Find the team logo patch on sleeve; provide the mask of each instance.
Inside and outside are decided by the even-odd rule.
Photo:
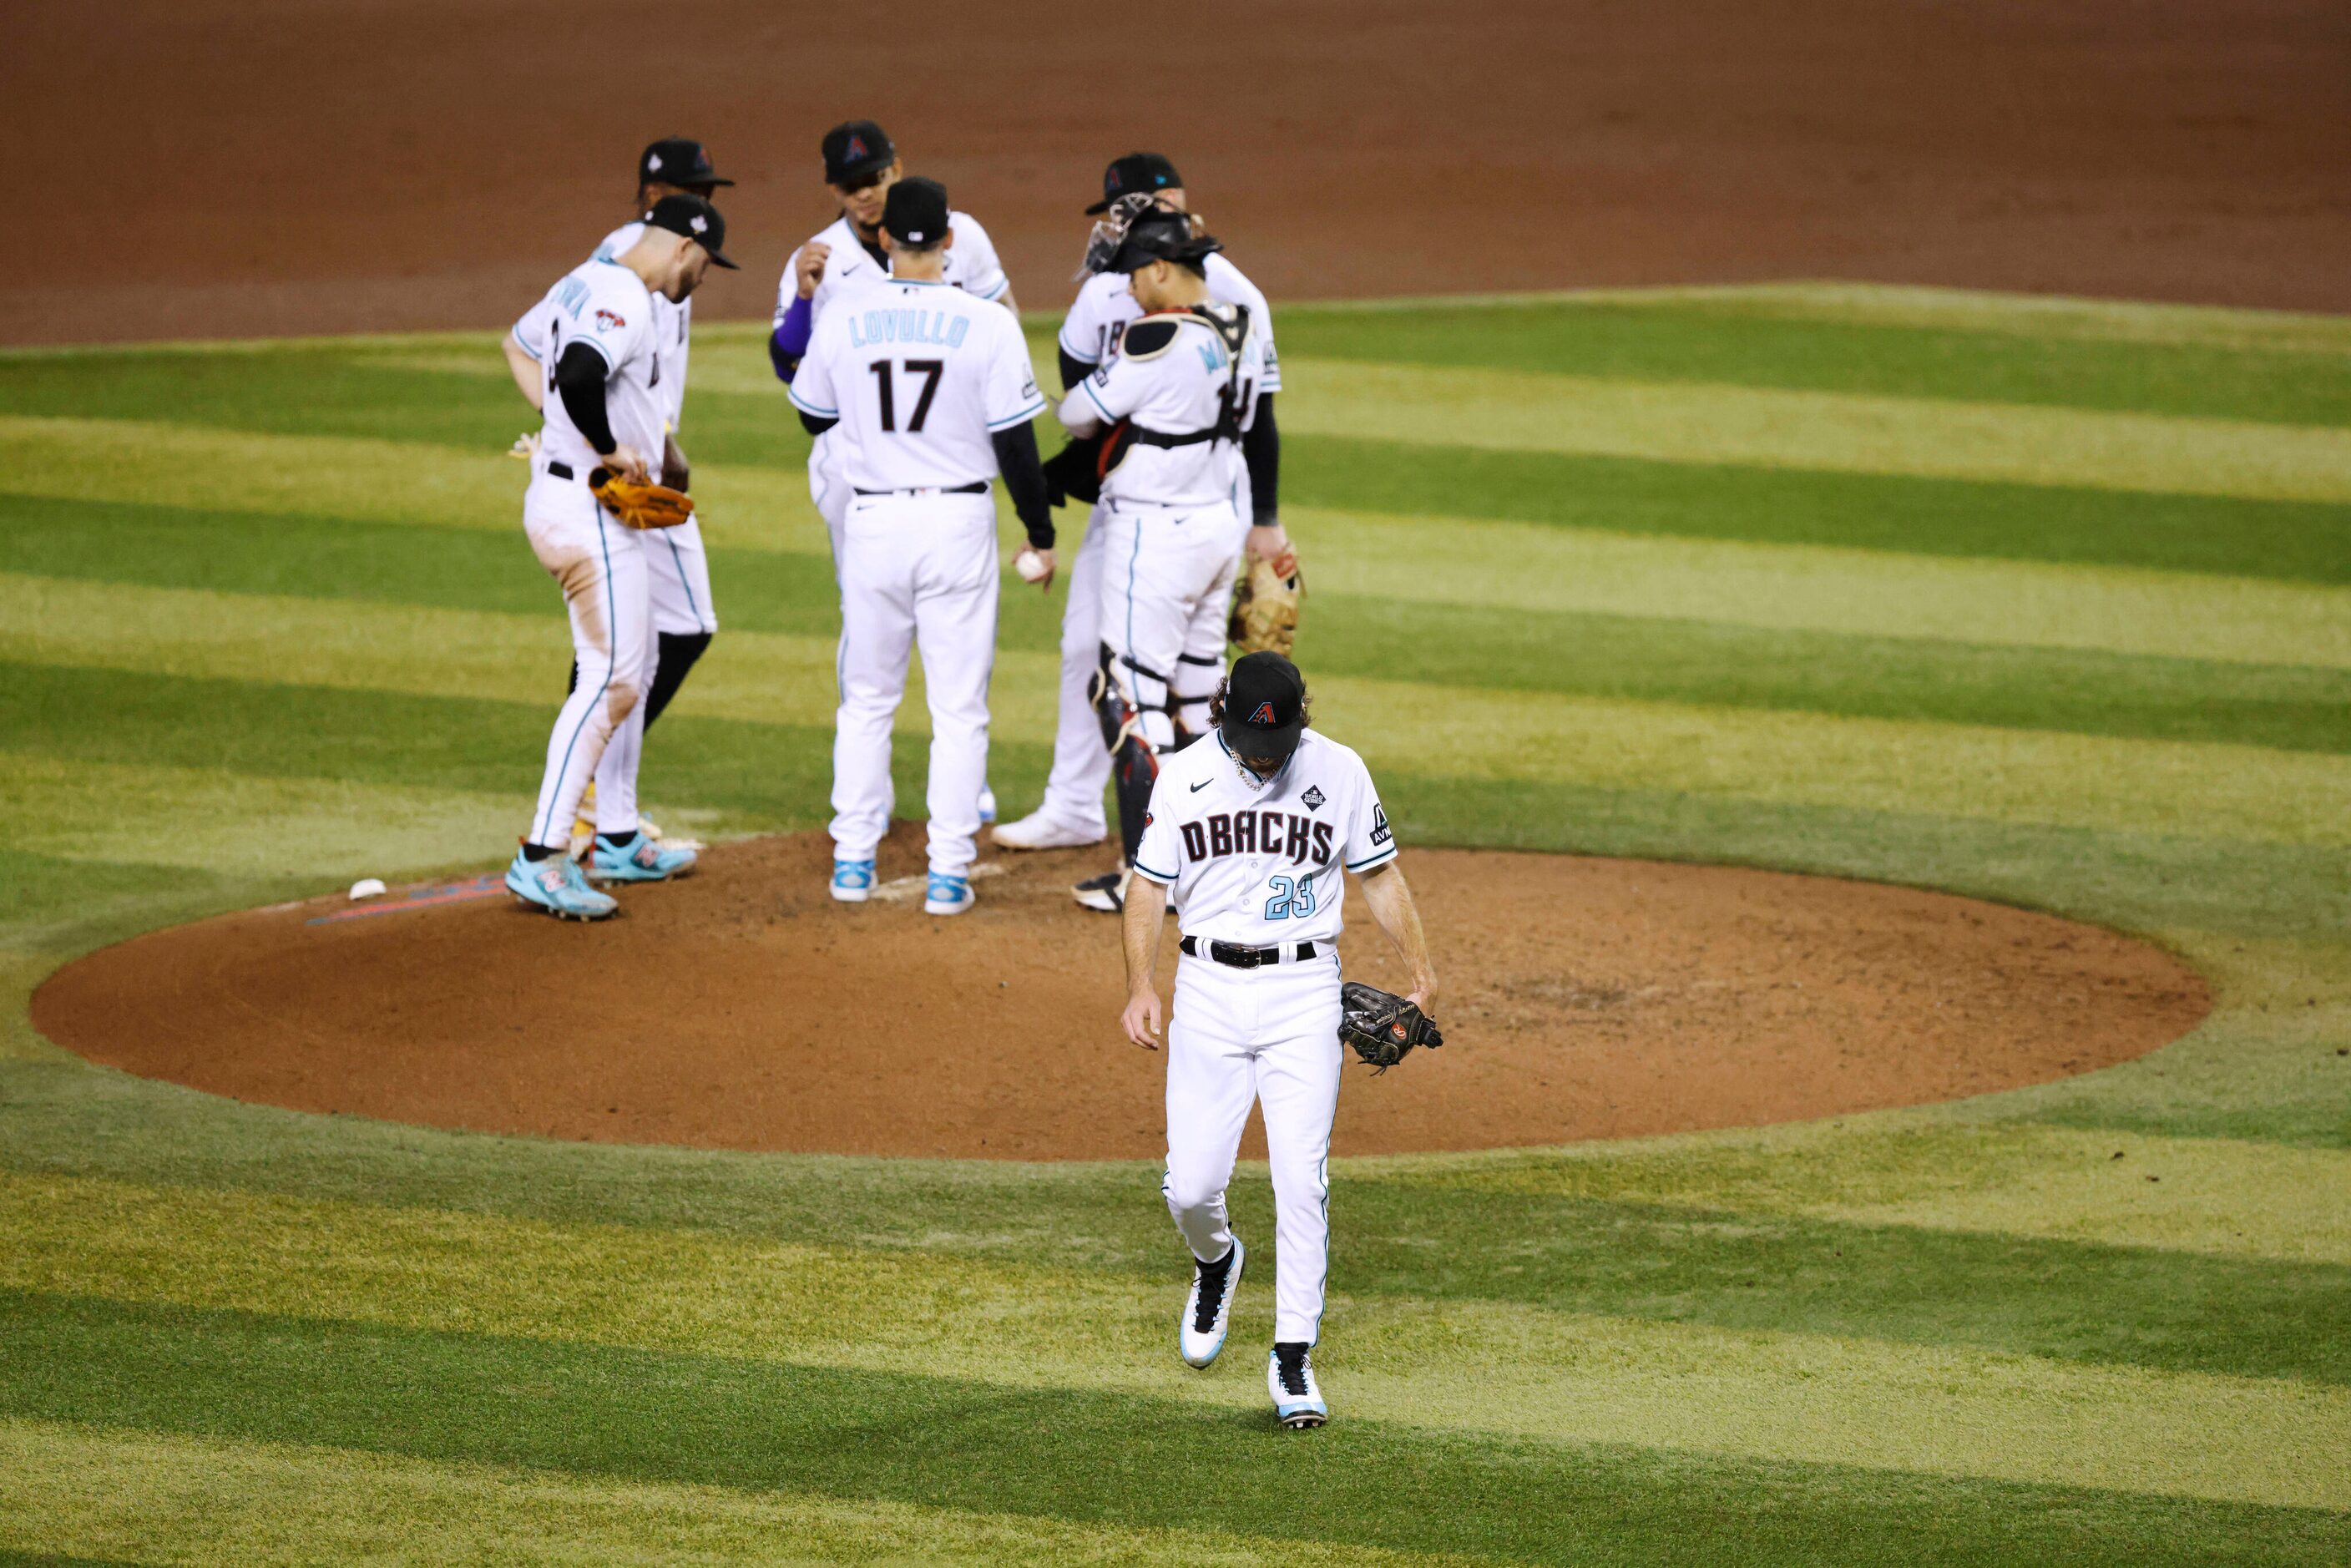
[[[1277,722],[1272,706],[1270,702],[1261,702],[1259,706],[1252,714],[1249,721],[1252,725],[1273,727]]]
[[[1311,810],[1318,810],[1326,799],[1317,787],[1310,787],[1301,797],[1301,801]]]
[[[1392,836],[1390,826],[1383,806],[1375,805],[1374,825],[1369,840],[1374,845],[1389,842]]]
[[[624,329],[626,325],[625,319],[615,312],[603,308],[600,308],[593,314],[597,330],[614,330]]]

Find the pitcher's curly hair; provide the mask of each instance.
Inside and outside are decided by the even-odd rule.
[[[1229,675],[1220,678],[1209,700],[1208,716],[1211,727],[1219,727],[1224,719],[1229,685]],[[1301,689],[1301,727],[1311,727],[1311,714],[1312,699],[1311,690]]]

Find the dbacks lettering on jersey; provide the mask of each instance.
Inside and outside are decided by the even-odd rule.
[[[1332,856],[1333,824],[1276,810],[1246,810],[1235,812],[1219,812],[1177,824],[1188,861],[1198,862],[1228,855],[1285,856],[1293,864],[1327,862]]]

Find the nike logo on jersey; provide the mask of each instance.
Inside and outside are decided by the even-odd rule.
[[[1214,780],[1208,779],[1204,779],[1195,783],[1189,787],[1189,791],[1196,793],[1206,787]]]
[[[1276,810],[1247,810],[1229,813],[1217,813],[1179,826],[1187,858],[1195,862],[1232,854],[1282,855],[1296,863],[1328,862],[1332,854],[1333,825]]]

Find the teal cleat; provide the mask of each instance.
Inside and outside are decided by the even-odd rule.
[[[586,859],[586,874],[592,880],[603,882],[662,882],[693,868],[698,858],[693,850],[667,848],[641,831],[625,843],[615,844],[599,835]]]
[[[970,909],[977,901],[967,878],[933,873],[927,876],[925,913],[934,915],[957,915]]]
[[[835,860],[830,884],[831,896],[837,901],[847,903],[865,902],[870,896],[875,881],[875,861],[869,859],[861,861]]]
[[[505,873],[506,886],[525,903],[563,919],[594,921],[608,918],[618,911],[616,900],[590,887],[579,866],[559,852],[534,863],[519,851]]]

